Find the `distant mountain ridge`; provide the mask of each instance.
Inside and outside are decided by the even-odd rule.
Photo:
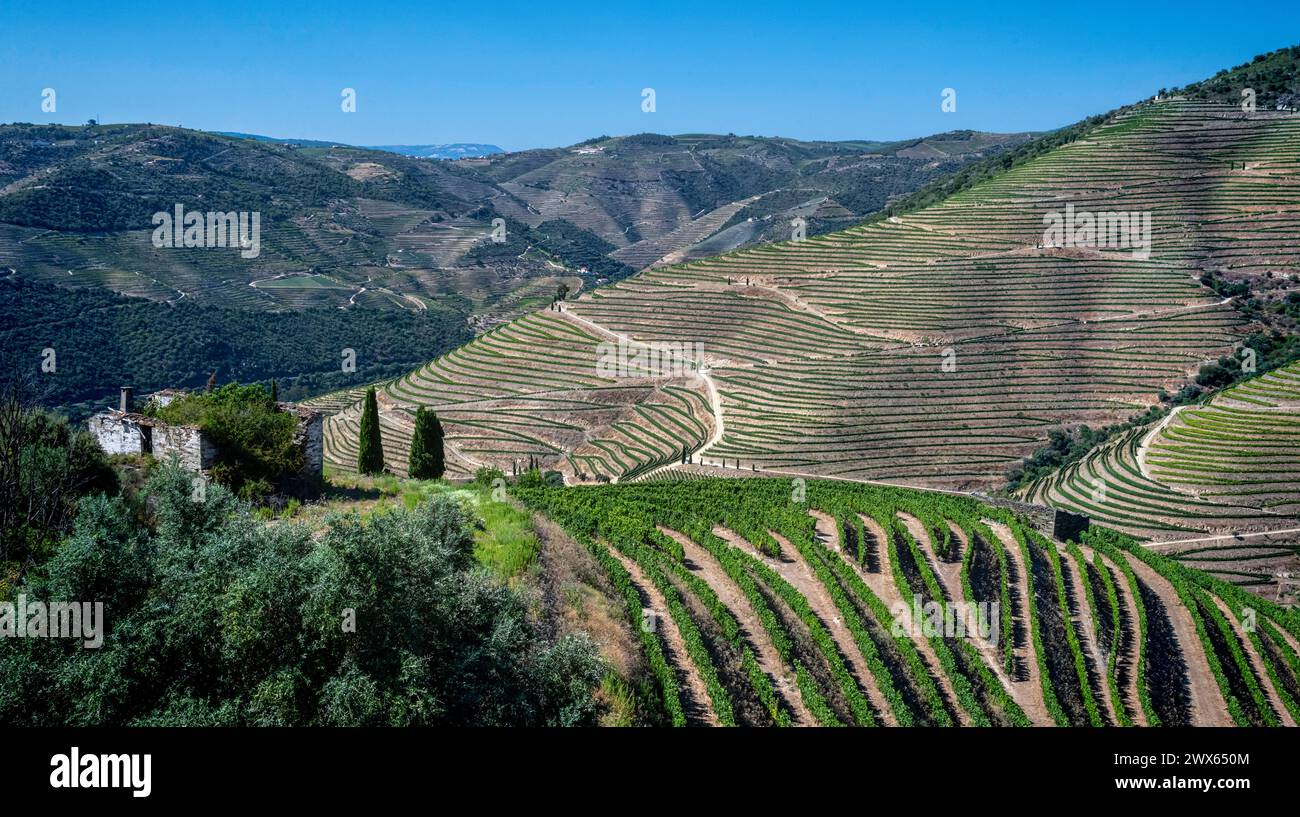
[[[958,131],[902,141],[810,142],[786,138],[704,134],[603,136],[565,148],[539,149],[446,161],[324,142],[223,135],[158,125],[118,124],[82,126],[0,125],[0,271],[64,287],[94,286],[155,300],[180,300],[262,310],[365,306],[419,310],[429,298],[460,298],[480,329],[529,306],[513,294],[561,278],[582,289],[644,268],[790,237],[792,220],[803,218],[810,236],[851,225],[932,181],[1030,140],[1030,135]],[[262,246],[257,258],[239,263],[218,251],[159,252],[150,245],[153,213],[171,212],[178,203],[194,209],[260,213]],[[504,241],[493,240],[494,224],[504,222]]]
[[[571,146],[443,161],[327,142],[224,135],[148,124],[44,125],[0,124],[0,341],[34,360],[46,347],[62,350],[49,404],[89,411],[124,381],[143,389],[202,385],[214,370],[243,381],[278,379],[282,396],[298,397],[394,376],[518,315],[547,306],[562,287],[575,294],[651,266],[789,238],[793,219],[804,218],[809,236],[850,225],[892,201],[983,158],[995,157],[1030,138],[961,131],[896,142],[807,142],[786,138],[704,134],[604,136]],[[254,259],[221,247],[156,248],[151,241],[154,214],[182,205],[189,211],[258,213],[261,249]],[[237,326],[243,341],[277,352],[264,359],[221,337],[223,327]],[[363,362],[352,375],[337,370],[340,348],[354,348]],[[180,355],[162,355],[149,338],[156,329]],[[79,330],[75,315],[97,315],[96,334]],[[36,314],[56,305],[68,319],[52,323]],[[204,340],[174,345],[182,334]],[[244,311],[272,313],[259,322]]]
[[[392,145],[370,146],[371,148],[421,158],[445,159],[449,160],[480,157],[489,155],[505,153],[505,150],[496,145],[480,143],[452,143],[446,144],[411,145]]]
[[[380,150],[420,158],[451,160],[479,157],[507,152],[498,146],[484,143],[460,143],[403,145],[356,146],[341,142],[292,138],[281,138],[237,132],[212,132],[217,135],[301,147],[321,148],[338,147],[358,147],[371,150]]]

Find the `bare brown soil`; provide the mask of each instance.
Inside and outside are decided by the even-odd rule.
[[[983,521],[998,538],[1007,555],[1012,604],[1016,607],[1015,618],[1018,623],[1015,656],[1017,676],[1010,689],[1024,689],[1023,698],[1017,697],[1017,701],[1034,723],[1055,724],[1043,700],[1040,670],[1029,630],[1029,617],[1028,570],[1013,534],[1004,524],[987,519]]]
[[[1028,679],[1017,681],[1007,676],[998,646],[976,636],[969,639],[977,647],[985,664],[1035,725],[1050,726],[1054,723],[1044,704],[1040,687],[1031,684]],[[921,546],[921,550],[930,560],[931,565],[950,600],[964,600],[961,584],[961,561],[949,562],[939,558],[929,532],[919,519],[900,512],[899,516]],[[952,534],[959,545],[959,553],[969,546],[964,533],[955,527]],[[1011,610],[1000,614],[1011,614]]]
[[[1202,649],[1193,620],[1178,594],[1166,579],[1139,559],[1126,552],[1125,557],[1135,573],[1160,599],[1170,620],[1183,658],[1186,663],[1191,701],[1193,722],[1199,725],[1234,726],[1233,721]]]
[[[1072,608],[1073,625],[1084,655],[1094,699],[1109,724],[1118,723],[1106,682],[1107,661],[1099,645],[1092,611],[1088,604],[1084,583],[1087,579],[1072,556],[1058,549],[1064,575],[1067,579],[1067,596]]]
[[[397,174],[380,164],[372,162],[362,162],[354,165],[346,171],[346,175],[358,181],[366,181],[385,178],[396,178]]]
[[[875,555],[880,568],[880,572],[871,572],[864,569],[852,558],[844,559],[868,587],[892,610],[898,604],[909,612],[913,604],[910,598],[904,600],[893,578],[891,558],[885,531],[876,520],[864,515],[860,515],[869,542],[863,545]],[[945,706],[963,726],[972,724],[969,713],[956,704],[957,698],[951,682],[941,665],[928,639],[915,635],[918,630],[911,625],[910,613],[905,613],[902,624],[906,632],[912,633],[912,641],[944,698]],[[834,546],[839,549],[837,537]]]
[[[790,639],[792,660],[801,664],[809,673],[828,706],[841,723],[852,723],[855,719],[850,704],[832,673],[828,662],[813,638],[810,629],[792,608],[773,590],[763,581],[757,581],[757,589]],[[720,525],[715,525],[711,532],[732,546],[750,555],[754,552],[737,533]]]
[[[1212,596],[1215,603],[1233,629],[1241,646],[1249,661],[1257,681],[1266,694],[1274,712],[1285,726],[1295,726],[1296,722],[1284,705],[1271,679],[1268,674],[1253,642],[1248,638],[1235,614],[1221,598]]]
[[[794,545],[779,534],[769,531],[780,546],[784,558],[779,561],[760,553],[741,537],[736,537],[731,543],[740,547],[750,555],[760,559],[800,593],[808,602],[814,613],[832,637],[851,674],[865,693],[873,709],[873,714],[887,725],[897,725],[896,717],[869,670],[851,633],[843,621],[839,611],[825,588]]]
[[[1140,658],[1139,619],[1136,605],[1124,574],[1109,558],[1102,555],[1103,564],[1108,568],[1120,604],[1121,640],[1116,656],[1116,677],[1126,711],[1135,724],[1142,726],[1150,725],[1142,707],[1139,693],[1137,668]]]

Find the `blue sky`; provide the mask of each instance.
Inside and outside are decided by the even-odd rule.
[[[488,142],[510,149],[565,145],[601,134],[711,132],[789,136],[808,139],[903,138],[958,128],[1004,131],[1048,130],[1244,62],[1257,53],[1300,42],[1300,17],[1289,3],[980,3],[746,2],[565,3],[293,2],[105,3],[0,1],[0,122],[149,122],[366,144]],[[340,91],[349,86],[357,91],[356,113],[340,111]],[[48,87],[57,91],[57,113],[41,112],[41,92]],[[941,90],[957,90],[957,112],[940,112]],[[656,112],[641,111],[641,91],[648,86],[656,91]]]

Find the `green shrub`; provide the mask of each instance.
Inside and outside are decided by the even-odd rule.
[[[539,470],[535,468],[531,468],[517,478],[516,483],[519,487],[526,488],[534,488],[547,486],[547,482],[545,478]]]
[[[0,562],[24,562],[31,558],[42,559],[59,539],[71,529],[78,501],[81,497],[98,493],[117,493],[117,476],[95,439],[88,432],[71,427],[64,418],[41,409],[26,407],[18,394],[12,392],[0,397]],[[3,575],[11,571],[3,570],[0,574],[0,598],[4,598]]]
[[[210,486],[201,503],[191,499],[192,474],[164,463],[147,488],[158,519],[155,534],[139,526],[121,498],[87,499],[71,536],[49,562],[47,580],[30,579],[19,589],[32,599],[102,599],[108,612],[101,649],[86,649],[70,639],[0,639],[0,725],[64,726],[151,725],[493,725],[558,726],[596,723],[600,713],[595,692],[608,671],[594,644],[583,634],[547,641],[530,618],[527,601],[475,563],[471,518],[455,498],[437,495],[411,511],[396,510],[364,520],[355,513],[331,519],[323,532],[293,523],[266,525],[221,485]]]

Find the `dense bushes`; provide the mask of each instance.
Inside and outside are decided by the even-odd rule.
[[[58,370],[41,376],[47,391],[42,402],[50,406],[78,407],[76,414],[89,415],[122,384],[133,384],[141,393],[162,388],[198,388],[215,371],[226,381],[256,382],[279,378],[281,399],[296,400],[319,393],[357,386],[404,373],[472,339],[464,314],[433,303],[421,313],[374,309],[312,309],[278,316],[256,311],[200,305],[187,300],[171,304],[121,296],[102,289],[66,289],[7,279],[0,282],[0,343],[36,371],[42,362],[42,349],[54,349]],[[341,355],[344,349],[356,350],[356,372],[342,372]]]
[[[1222,357],[1201,367],[1196,378],[1196,384],[1207,389],[1217,389],[1224,388],[1268,372],[1292,362],[1300,358],[1300,338],[1273,332],[1251,334],[1243,344],[1242,350],[1251,350],[1254,354],[1254,369],[1247,371],[1242,364],[1242,353]]]
[[[1300,46],[1291,46],[1255,56],[1251,61],[1230,69],[1221,70],[1213,77],[1187,86],[1174,92],[1198,99],[1204,99],[1239,105],[1242,100],[1241,92],[1243,88],[1252,88],[1256,93],[1256,102],[1259,110],[1271,110],[1278,103],[1285,100],[1294,107],[1299,89],[1295,78],[1300,69]]]
[[[1013,490],[1054,472],[1064,466],[1080,459],[1111,436],[1114,431],[1110,428],[1098,430],[1082,425],[1071,430],[1053,429],[1048,432],[1048,443],[1037,451],[1009,473],[1007,490]]]
[[[45,578],[31,578],[19,589],[31,599],[102,600],[107,623],[103,647],[96,650],[67,639],[0,639],[0,725],[562,725],[594,723],[598,708],[592,696],[605,671],[592,642],[581,635],[546,644],[530,622],[525,601],[474,564],[471,519],[450,497],[435,497],[411,511],[388,511],[364,521],[353,515],[335,518],[317,538],[304,525],[262,525],[224,488],[212,486],[201,503],[192,500],[190,475],[164,465],[147,488],[157,510],[156,531],[139,529],[120,499],[85,500],[73,534],[51,559]]]
[[[38,408],[29,408],[16,386],[11,384],[0,393],[0,598],[4,597],[9,578],[17,573],[19,563],[42,559],[58,539],[70,530],[78,498],[90,494],[116,491],[117,478],[96,441],[86,432],[70,426],[65,419]]]
[[[288,219],[300,215],[302,206],[324,206],[334,199],[362,193],[363,185],[302,153],[267,144],[163,126],[123,125],[47,129],[45,139],[63,142],[62,150],[44,154],[30,149],[31,130],[18,126],[0,131],[0,161],[17,152],[27,170],[47,170],[40,184],[0,198],[0,221],[56,230],[89,232],[147,228],[153,213],[171,208],[176,202],[204,201],[216,208],[263,212],[265,219],[278,217]],[[148,163],[117,158],[135,151],[111,148],[146,144],[149,155],[170,160]],[[214,155],[222,155],[221,161],[211,161]]]
[[[591,278],[604,277],[613,280],[625,277],[633,273],[634,269],[612,258],[607,254],[618,248],[593,233],[564,220],[551,220],[534,227],[506,217],[506,240],[502,242],[487,242],[479,244],[464,257],[466,261],[484,263],[515,260],[530,250],[545,252],[573,271],[584,270]],[[477,214],[485,218],[496,217],[496,213],[485,210]]]

